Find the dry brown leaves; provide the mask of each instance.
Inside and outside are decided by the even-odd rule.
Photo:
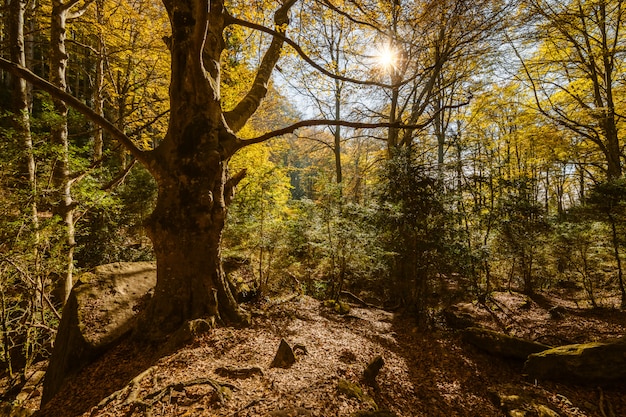
[[[264,416],[275,410],[301,407],[315,416],[347,416],[371,406],[370,398],[382,409],[389,409],[401,417],[500,416],[505,415],[492,401],[494,390],[504,385],[532,390],[563,416],[602,416],[598,407],[600,398],[611,404],[617,416],[626,414],[626,400],[620,386],[601,391],[594,387],[572,387],[551,383],[536,384],[522,377],[522,364],[488,356],[462,343],[455,333],[444,330],[419,332],[410,321],[381,310],[354,308],[348,315],[339,316],[309,297],[299,297],[283,303],[267,303],[258,307],[254,326],[244,329],[218,328],[173,353],[164,355],[155,348],[125,344],[110,352],[100,361],[81,373],[40,415],[49,416],[234,416],[243,417]],[[504,322],[511,332],[531,339],[546,334],[571,339],[583,329],[590,338],[624,334],[624,322],[621,327],[614,324],[614,317],[591,317],[568,315],[557,324],[539,304],[526,305],[526,300],[508,295],[497,295],[494,299],[501,307],[490,306],[495,320],[483,324],[496,328]],[[269,368],[281,339],[285,339],[291,346],[302,345],[296,363],[289,369]],[[384,358],[385,364],[377,378],[378,388],[369,387],[362,380],[362,371],[377,354]],[[365,391],[362,399],[339,394],[336,386],[340,378],[356,384]],[[589,331],[592,323],[601,329],[595,334]],[[98,407],[99,401],[110,396],[111,400]],[[224,369],[244,372],[223,373]],[[142,377],[127,385],[134,378],[143,373]]]

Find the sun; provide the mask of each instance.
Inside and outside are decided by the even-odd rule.
[[[379,47],[376,56],[377,61],[379,65],[385,69],[396,68],[397,55],[395,51],[389,44]]]

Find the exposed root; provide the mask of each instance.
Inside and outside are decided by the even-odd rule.
[[[247,409],[252,407],[265,400],[262,398],[256,398],[249,402],[247,405],[233,413],[232,415],[231,413],[231,417],[235,417],[239,416],[239,414]]]
[[[223,388],[228,388],[234,390],[239,390],[237,386],[227,383],[221,383],[211,378],[200,378],[185,382],[178,382],[170,384],[165,387],[146,396],[144,400],[151,406],[167,395],[171,394],[173,391],[178,392],[182,392],[187,387],[198,385],[210,385],[215,389],[219,402],[223,402],[225,401]]]
[[[616,417],[613,407],[609,400],[605,398],[602,388],[599,388],[600,397],[599,400],[599,409],[601,413],[602,417]]]
[[[139,408],[146,415],[150,415],[151,408],[165,397],[171,395],[175,392],[183,392],[186,387],[198,385],[209,385],[213,387],[219,402],[225,402],[224,388],[235,390],[240,389],[236,386],[228,383],[222,383],[210,378],[200,378],[184,382],[178,382],[170,384],[162,388],[147,395],[143,399],[139,398],[140,385],[144,378],[148,376],[156,367],[150,367],[134,378],[124,387],[105,398],[96,406],[91,409],[90,417],[96,416],[101,411],[111,402],[116,401],[124,406],[130,406],[130,415]]]
[[[124,398],[121,402],[126,405],[135,402],[139,391],[140,385],[143,379],[156,369],[154,366],[147,369],[132,379],[126,386],[119,390],[114,392],[107,397],[100,401],[100,403],[91,410],[90,416],[94,416],[103,409],[110,403],[115,400],[121,400]]]

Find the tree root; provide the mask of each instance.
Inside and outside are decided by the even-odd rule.
[[[114,401],[118,400],[124,406],[131,406],[130,414],[139,407],[146,415],[150,414],[149,410],[158,402],[173,392],[183,392],[186,387],[198,385],[209,385],[213,387],[216,393],[219,402],[225,402],[224,392],[224,388],[228,388],[232,390],[238,390],[239,388],[232,384],[219,382],[211,378],[200,378],[188,381],[172,383],[162,388],[147,395],[142,399],[138,398],[140,389],[140,385],[144,378],[154,371],[156,367],[150,367],[131,380],[127,385],[100,401],[98,405],[92,408],[90,413],[90,417],[95,416],[108,405]]]
[[[93,416],[113,401],[120,399],[125,396],[123,403],[125,405],[135,402],[138,394],[140,384],[144,378],[150,374],[156,367],[150,367],[132,379],[126,386],[119,390],[114,392],[102,400],[91,410],[90,417]]]
[[[601,413],[602,417],[616,417],[613,407],[609,400],[605,398],[602,388],[599,388],[599,392],[600,396],[599,401],[599,409]],[[605,401],[606,403],[606,408],[605,405]]]
[[[159,401],[164,397],[172,393],[173,391],[178,392],[182,392],[187,387],[198,385],[210,385],[215,389],[219,402],[224,402],[225,398],[224,397],[223,388],[228,388],[234,390],[238,390],[239,388],[233,384],[225,383],[221,383],[211,378],[200,378],[189,381],[172,383],[159,390],[149,394],[143,400],[147,400],[150,406]]]
[[[239,416],[239,414],[247,409],[252,407],[260,403],[265,400],[262,398],[256,398],[251,401],[246,405],[242,408],[233,413],[230,417],[235,417]]]

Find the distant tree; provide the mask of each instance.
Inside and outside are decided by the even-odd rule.
[[[392,299],[412,312],[421,320],[427,317],[428,298],[431,282],[436,274],[445,263],[447,224],[449,220],[436,179],[421,165],[417,163],[409,150],[396,150],[394,157],[388,160],[382,172],[381,188],[378,197],[381,208],[379,212],[381,224],[384,231],[383,241],[389,257]]]
[[[572,0],[557,3],[543,0],[533,0],[522,3],[522,10],[529,15],[531,32],[526,31],[525,42],[531,41],[536,51],[531,59],[525,59],[518,50],[518,57],[522,58],[524,72],[536,99],[536,106],[543,115],[561,127],[572,132],[575,139],[586,143],[601,155],[601,167],[607,180],[619,178],[623,171],[623,156],[620,135],[623,107],[619,98],[622,87],[620,79],[624,74],[623,60],[625,51],[620,46],[625,40],[623,31],[626,8],[623,0],[602,0],[598,1]]]
[[[505,193],[500,198],[499,207],[501,211],[500,217],[499,236],[506,251],[512,258],[512,263],[510,281],[516,272],[521,276],[524,294],[533,295],[537,291],[536,278],[536,270],[543,241],[549,226],[544,209],[537,201],[535,197],[533,180],[526,178],[518,178],[507,182]]]
[[[623,268],[620,249],[623,245],[623,231],[626,224],[626,181],[622,178],[609,181],[597,185],[591,191],[588,202],[592,209],[599,213],[608,224],[610,228],[611,244],[617,272],[617,282],[621,297],[621,308],[626,310],[626,284],[624,283]]]

